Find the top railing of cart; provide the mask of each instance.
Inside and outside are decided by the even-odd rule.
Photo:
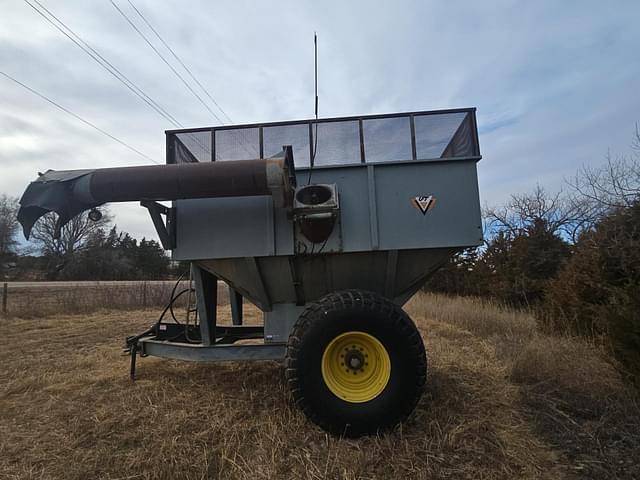
[[[346,117],[239,125],[230,125],[166,131],[167,163],[182,163],[269,158],[281,155],[283,145],[292,145],[296,169],[305,169],[309,167],[311,157],[315,168],[343,165],[372,164],[395,162],[430,161],[465,159],[480,160],[480,155],[475,108],[457,109]]]

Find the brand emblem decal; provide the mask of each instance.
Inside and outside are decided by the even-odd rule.
[[[412,204],[424,215],[435,205],[436,201],[435,197],[432,195],[420,195],[411,198]]]

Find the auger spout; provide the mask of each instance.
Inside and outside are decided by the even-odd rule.
[[[21,199],[18,219],[28,240],[34,223],[49,211],[58,214],[58,230],[79,213],[110,202],[147,201],[162,201],[186,199],[270,195],[274,197],[274,206],[284,206],[290,203],[295,185],[292,155],[288,156],[285,148],[285,157],[279,158],[142,166],[109,168],[89,170],[48,171],[29,184]]]

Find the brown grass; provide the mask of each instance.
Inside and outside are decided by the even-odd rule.
[[[389,435],[352,440],[331,437],[309,423],[291,403],[280,364],[272,362],[213,364],[197,364],[149,358],[139,360],[139,380],[132,384],[127,377],[128,357],[122,357],[119,349],[125,336],[142,331],[156,317],[158,311],[106,312],[77,316],[56,316],[39,320],[14,319],[0,320],[4,332],[0,346],[0,479],[64,478],[75,479],[98,478],[227,478],[236,479],[343,478],[347,479],[406,478],[638,478],[640,414],[615,369],[592,346],[538,335],[532,318],[479,301],[427,296],[414,300],[408,308],[424,337],[430,361],[428,387],[412,418]],[[568,391],[597,402],[579,401],[579,410],[563,405]],[[251,307],[248,320],[259,322],[258,312]]]
[[[428,314],[431,319],[454,325],[479,337],[488,338],[496,336],[521,340],[528,340],[537,332],[537,325],[534,316],[526,312],[516,310],[502,306],[490,300],[470,297],[451,297],[443,295],[426,293],[416,296],[409,302],[408,309]]]
[[[539,336],[526,345],[515,360],[511,373],[511,378],[515,383],[529,386],[529,391],[551,396],[563,404],[564,409],[571,409],[573,413],[591,416],[601,415],[609,403],[622,396],[625,388],[619,374],[611,364],[603,361],[602,354],[587,343],[576,339]]]

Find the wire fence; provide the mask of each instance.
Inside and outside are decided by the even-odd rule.
[[[175,282],[163,282],[141,281],[139,282],[91,282],[83,283],[71,282],[67,284],[60,282],[33,284],[26,286],[18,284],[4,283],[2,289],[2,317],[7,318],[40,318],[63,314],[80,314],[111,310],[161,309],[168,304]],[[228,294],[225,284],[219,283],[218,304],[228,304]],[[174,307],[181,310],[186,308],[186,296],[183,296],[174,303]],[[177,292],[187,287],[188,282],[184,280],[177,289]]]

